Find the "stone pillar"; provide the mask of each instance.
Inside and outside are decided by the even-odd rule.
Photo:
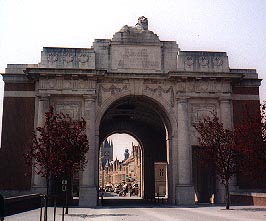
[[[168,163],[168,183],[169,187],[168,192],[168,203],[172,205],[175,205],[176,203],[176,193],[175,195],[177,181],[178,179],[178,155],[177,135],[177,131],[173,131],[173,133],[172,137],[169,137],[169,149],[167,157]]]
[[[231,104],[231,100],[227,98],[221,98],[220,101],[220,109],[221,121],[223,122],[224,128],[228,129],[232,129],[232,115]]]
[[[231,129],[233,128],[232,115],[232,109],[231,102],[230,98],[220,98],[220,119],[225,129]],[[215,203],[224,203],[225,201],[225,189],[223,184],[221,184],[219,179],[217,177],[216,184],[216,188]],[[232,177],[230,184],[230,189],[234,191],[235,190],[237,189],[237,181],[235,176]]]
[[[176,205],[189,205],[194,204],[195,200],[195,193],[194,188],[192,184],[192,164],[191,147],[189,139],[188,108],[188,103],[186,97],[178,99],[177,107],[178,135],[177,133],[178,139],[178,155],[177,159],[178,167],[178,184],[176,187]]]
[[[48,96],[39,96],[38,99],[38,108],[37,123],[37,127],[40,127],[44,125],[45,123],[45,113],[48,112],[49,108],[49,100]],[[46,193],[46,181],[44,177],[42,177],[36,173],[36,172],[33,168],[33,175],[32,190],[35,192],[42,193]]]
[[[81,170],[80,184],[79,201],[79,205],[83,207],[93,207],[97,205],[97,190],[98,182],[97,178],[98,168],[97,161],[96,156],[97,158],[97,152],[95,130],[95,96],[84,96],[84,118],[87,123],[86,128],[86,132],[89,142],[89,150],[86,157],[88,161],[86,166],[82,172]]]

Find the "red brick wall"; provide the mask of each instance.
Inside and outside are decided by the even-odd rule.
[[[236,125],[241,124],[242,120],[243,122],[247,116],[247,112],[252,115],[255,114],[253,115],[259,114],[260,108],[260,101],[258,100],[233,100],[233,120],[234,126],[238,126]]]
[[[5,91],[34,91],[35,89],[35,84],[31,83],[5,83]]]
[[[238,195],[234,194],[230,196],[231,202],[233,204],[251,205],[260,206],[266,206],[266,197],[253,196],[247,195]]]
[[[6,189],[23,190],[30,189],[31,185],[31,168],[25,165],[24,155],[26,151],[31,143],[32,136],[32,132],[34,128],[35,98],[11,97],[5,97],[3,105],[2,137],[2,142],[0,152],[0,189]],[[21,83],[20,86],[24,87]]]
[[[249,100],[248,95],[259,95],[259,87],[233,87],[232,90],[233,94],[236,95],[240,95],[244,96],[241,98],[245,98],[245,95],[247,95],[246,100],[240,99],[242,100],[233,100],[233,122],[235,126],[242,122],[247,116],[247,110],[249,114],[255,114],[253,115],[259,114],[260,108],[260,101],[258,100]]]
[[[259,88],[257,87],[233,87],[232,89],[232,93],[235,94],[239,94],[254,95],[259,95]]]
[[[254,116],[260,114],[260,101],[258,100],[249,100],[248,96],[251,95],[259,95],[259,88],[257,87],[233,87],[233,94],[238,95],[243,95],[242,99],[243,99],[245,95],[247,100],[234,100],[232,101],[233,105],[233,122],[235,127],[239,125],[243,122],[244,122],[246,118]],[[261,188],[262,186],[261,182],[260,181],[251,179],[247,176],[243,174],[238,174],[237,176],[238,184],[240,188]]]

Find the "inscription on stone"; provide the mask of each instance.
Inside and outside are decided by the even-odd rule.
[[[118,46],[113,46],[112,49],[112,69],[114,70],[125,69],[136,69],[153,70],[157,71],[161,70],[161,54],[160,47],[132,47],[128,46],[124,47]]]

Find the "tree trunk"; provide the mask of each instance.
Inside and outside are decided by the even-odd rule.
[[[71,195],[72,189],[71,190],[72,184],[72,180],[73,174],[71,171],[69,176],[68,174],[66,177],[67,183],[67,187],[65,195],[66,194],[65,198],[66,200],[66,213],[64,214],[68,214],[68,210],[69,204],[68,206],[69,202],[69,197],[70,197],[69,195],[70,193],[72,198],[72,193]]]
[[[50,182],[48,181],[50,181],[49,177],[46,177],[46,186],[47,190],[45,198],[44,196],[45,202],[45,206],[44,217],[44,221],[47,221],[48,216],[47,213],[48,201],[49,187]]]
[[[48,176],[46,179],[46,188],[47,188],[46,193],[47,197],[49,194],[49,190],[50,180]]]
[[[226,209],[229,210],[230,206],[230,196],[229,187],[229,183],[230,182],[226,181],[225,186],[225,191],[226,197],[225,195],[226,199]]]

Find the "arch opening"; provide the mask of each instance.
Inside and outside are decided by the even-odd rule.
[[[124,133],[120,134],[116,133],[107,137],[103,142],[100,147],[99,154],[99,181],[100,195],[105,199],[116,199],[120,196],[129,196],[135,199],[143,197],[143,153],[143,149],[137,140],[133,136]]]
[[[99,130],[99,144],[101,145],[106,139],[106,138],[112,134],[118,134],[125,133],[131,135],[138,141],[141,152],[141,167],[142,165],[141,174],[141,193],[138,195],[143,199],[154,199],[155,197],[168,198],[168,174],[167,168],[169,163],[168,154],[169,149],[167,140],[169,136],[170,124],[166,112],[158,103],[149,98],[142,96],[126,96],[128,97],[121,98],[111,104],[102,117]]]

